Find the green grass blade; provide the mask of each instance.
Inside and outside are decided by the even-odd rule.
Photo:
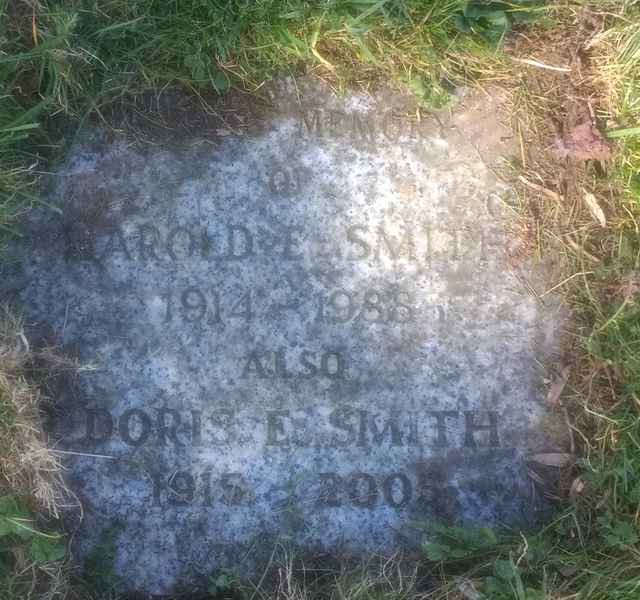
[[[0,128],[0,134],[5,133],[10,133],[38,128],[40,125],[37,123],[29,123],[27,124],[4,128]]]
[[[607,137],[614,139],[624,138],[636,136],[640,135],[640,127],[636,127],[634,128],[630,128],[615,130],[610,130],[606,132]]]

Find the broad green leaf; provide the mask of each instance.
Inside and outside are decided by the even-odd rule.
[[[62,560],[66,554],[66,549],[65,545],[61,540],[61,538],[55,539],[51,539],[40,536],[36,536],[31,541],[30,550],[31,558],[38,563],[44,563]]]
[[[502,580],[509,581],[515,578],[517,574],[517,569],[511,560],[496,560],[494,564],[494,571],[496,576]]]
[[[458,31],[465,33],[469,33],[473,30],[467,18],[461,14],[457,14],[454,20],[454,25]]]
[[[8,552],[0,552],[0,582],[7,577],[8,577],[11,572],[12,561],[11,556]]]
[[[465,8],[464,16],[470,19],[490,18],[499,13],[504,14],[504,6],[497,3],[485,4],[483,5],[471,3]]]
[[[230,82],[228,78],[225,73],[221,71],[218,71],[213,74],[212,82],[217,92],[221,93],[229,89],[230,86]]]
[[[33,529],[33,516],[14,496],[5,496],[0,498],[0,537],[13,534],[24,538],[28,538],[35,533]]]
[[[425,543],[422,545],[422,549],[427,559],[431,561],[436,562],[447,559],[450,555],[450,547],[446,545],[437,543]]]

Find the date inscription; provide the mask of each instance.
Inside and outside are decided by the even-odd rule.
[[[348,508],[355,509],[373,509],[379,506],[402,509],[414,503],[428,500],[432,493],[433,483],[422,472],[396,471],[385,472],[354,471],[345,473],[331,472],[322,472],[301,477],[292,477],[291,484],[280,487],[292,491],[279,502],[285,504],[301,502],[306,506],[314,506],[318,509]],[[152,489],[147,501],[154,507],[174,507],[195,506],[207,508],[217,506],[249,506],[255,504],[261,494],[279,495],[257,481],[249,481],[244,474],[236,472],[223,472],[216,475],[210,467],[202,471],[176,470],[167,475],[156,473],[150,474]],[[266,488],[266,492],[258,491]]]
[[[428,321],[436,323],[446,320],[446,305],[420,302],[408,290],[397,287],[390,289],[369,288],[362,291],[352,291],[342,288],[337,288],[312,294],[308,297],[299,296],[289,302],[275,302],[259,298],[257,293],[250,289],[233,292],[193,285],[179,290],[171,289],[161,295],[163,319],[164,324],[178,322],[193,323],[212,327],[235,323],[251,323],[258,319],[267,319],[276,316],[298,315],[303,321],[307,315],[318,324],[337,325],[360,322],[371,324],[394,325]]]

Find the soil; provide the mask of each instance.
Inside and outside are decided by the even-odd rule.
[[[521,169],[534,175],[532,181],[543,182],[543,186],[561,196],[567,204],[581,203],[585,188],[589,188],[594,175],[602,175],[608,168],[607,160],[612,154],[610,146],[602,134],[605,124],[599,116],[605,112],[607,92],[596,79],[591,60],[591,43],[604,27],[603,17],[584,9],[561,26],[548,30],[541,28],[515,35],[506,51],[517,60],[535,60],[550,68],[523,65],[519,78],[512,83],[514,121],[521,134]],[[552,67],[569,70],[559,72]]]

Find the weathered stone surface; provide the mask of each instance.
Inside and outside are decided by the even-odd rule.
[[[59,449],[80,454],[68,456],[68,479],[84,504],[84,520],[75,538],[80,557],[111,534],[118,545],[114,568],[126,587],[162,594],[194,582],[220,567],[249,572],[277,539],[287,539],[304,549],[351,553],[391,550],[414,539],[409,522],[435,519],[488,524],[527,524],[540,506],[526,471],[529,452],[558,449],[558,438],[544,409],[541,367],[554,349],[558,318],[553,304],[535,297],[543,275],[528,256],[527,239],[514,220],[513,194],[490,169],[499,155],[510,151],[510,134],[498,124],[496,101],[485,95],[469,96],[453,116],[419,120],[398,116],[406,101],[389,95],[336,97],[314,88],[298,97],[284,84],[273,92],[277,111],[256,134],[225,137],[213,145],[194,136],[190,144],[137,147],[125,139],[108,140],[101,132],[75,147],[54,180],[48,201],[62,212],[44,211],[30,223],[30,247],[22,256],[22,270],[11,279],[30,322],[57,344],[95,366],[62,390],[50,430]]]

